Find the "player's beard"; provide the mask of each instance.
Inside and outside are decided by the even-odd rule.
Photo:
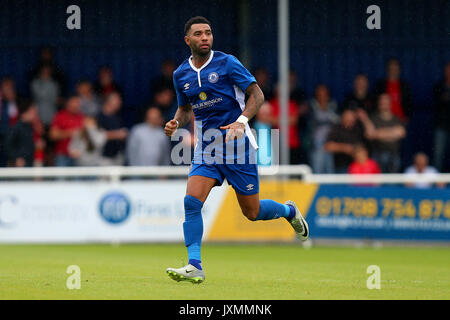
[[[193,55],[198,57],[202,59],[208,57],[211,51],[211,46],[209,46],[208,50],[204,51],[206,50],[201,49],[201,45],[199,45],[198,48],[192,48],[193,54]]]

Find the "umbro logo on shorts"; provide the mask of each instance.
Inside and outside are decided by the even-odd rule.
[[[253,184],[250,184],[246,186],[247,190],[248,191],[249,191],[253,190],[254,186]]]

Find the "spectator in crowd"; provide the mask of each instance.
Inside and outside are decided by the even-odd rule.
[[[54,141],[55,165],[59,167],[74,166],[75,164],[74,158],[70,156],[68,147],[72,138],[82,127],[84,118],[81,112],[81,105],[80,98],[76,96],[72,96],[66,101],[65,108],[58,112],[53,119],[50,129],[50,139]]]
[[[5,112],[7,112],[8,117],[8,124],[13,125],[17,122],[19,115],[19,103],[21,102],[22,98],[18,96],[14,80],[10,77],[7,76],[2,79],[0,87],[0,99],[2,102],[2,106],[5,105]]]
[[[34,159],[34,167],[43,167],[46,159],[46,152],[47,142],[44,135],[45,133],[45,129],[43,124],[39,118],[40,117],[36,114],[36,117],[34,117],[32,122],[33,130],[33,138],[35,146]],[[36,113],[38,109],[35,107]]]
[[[9,77],[6,77],[2,79],[0,86],[0,167],[6,167],[8,162],[8,157],[7,138],[10,127],[15,124],[18,118],[18,100],[13,79]]]
[[[434,165],[439,171],[450,170],[450,62],[445,66],[443,79],[435,85],[434,90],[435,121],[434,144]]]
[[[147,110],[144,123],[139,124],[133,127],[130,133],[127,143],[127,151],[126,151],[128,162],[130,166],[153,166],[170,165],[170,143],[165,134],[163,128],[164,121],[159,109],[155,107],[152,107]]]
[[[60,67],[54,62],[53,55],[53,50],[49,47],[45,47],[41,49],[40,54],[39,60],[37,64],[33,69],[31,73],[31,80],[38,78],[41,73],[42,68],[49,66],[51,71],[50,77],[57,83],[59,88],[60,94],[65,95],[67,90],[66,81],[66,77],[64,73]]]
[[[85,116],[92,117],[96,117],[100,110],[100,103],[98,98],[93,90],[92,84],[88,80],[83,80],[78,82],[76,90],[81,102],[81,111]]]
[[[155,92],[160,92],[162,89],[167,88],[173,91],[174,91],[173,80],[173,72],[175,71],[176,67],[174,61],[170,59],[167,59],[162,62],[160,71],[160,75],[153,79],[152,81],[150,90],[152,95],[151,100],[153,100]]]
[[[31,83],[31,91],[33,99],[33,102],[37,105],[39,117],[45,126],[48,127],[51,123],[54,116],[57,110],[58,98],[60,93],[60,89],[58,83],[52,79],[52,65],[43,65],[40,70],[38,77],[34,79]]]
[[[347,108],[358,109],[362,109],[370,115],[375,111],[374,108],[373,99],[369,93],[369,80],[365,74],[358,74],[355,78],[353,82],[353,91],[348,94],[345,99],[340,109],[343,110]]]
[[[405,170],[405,173],[410,176],[418,179],[418,182],[405,184],[409,187],[420,189],[425,189],[430,188],[434,185],[429,181],[440,173],[436,168],[428,165],[429,163],[428,156],[424,153],[420,152],[415,155],[413,165],[409,167]],[[436,185],[439,187],[445,187],[445,184],[439,183]]]
[[[362,144],[359,144],[354,147],[354,154],[353,152],[354,161],[349,165],[348,173],[353,174],[378,174],[382,172],[376,161],[370,158],[369,157],[369,153],[366,147]]]
[[[401,79],[401,69],[399,61],[396,59],[390,59],[387,63],[387,75],[386,79],[381,80],[376,83],[374,91],[377,99],[380,94],[387,93],[391,99],[391,109],[392,113],[404,122],[407,121],[411,114],[412,110],[411,92],[410,87],[406,81]]]
[[[340,173],[347,173],[348,167],[353,160],[354,149],[356,145],[363,143],[364,131],[357,123],[357,116],[355,111],[351,109],[345,109],[341,116],[341,122],[332,127],[328,135],[325,145],[325,150],[334,154],[334,160],[335,172]]]
[[[98,128],[95,118],[88,116],[84,118],[82,129],[78,131],[73,135],[69,145],[69,156],[74,159],[77,166],[97,166],[104,165],[102,154],[103,148],[107,140],[107,135],[105,131]]]
[[[37,118],[38,118],[36,106],[28,102],[19,103],[19,121],[13,126],[8,135],[8,148],[9,166],[16,167],[32,167],[34,163],[35,149],[35,142],[33,125]]]
[[[125,142],[128,132],[123,123],[119,114],[122,104],[122,100],[119,94],[114,92],[108,95],[97,118],[98,126],[106,131],[107,137],[107,141],[103,148],[102,156],[104,157],[104,161],[110,165],[122,165],[124,158]]]
[[[256,118],[253,124],[253,128],[255,129],[256,133],[258,147],[257,153],[257,157],[258,165],[270,165],[273,163],[272,154],[271,136],[272,122],[272,107],[268,102],[264,102],[261,106],[256,115]]]
[[[290,157],[290,164],[299,164],[301,159],[300,148],[301,144],[299,134],[298,124],[300,113],[300,107],[293,99],[289,99],[288,104],[288,126]],[[276,87],[274,96],[269,102],[272,108],[272,124],[274,128],[279,128],[280,124],[281,111],[279,106],[278,91]]]
[[[305,91],[299,85],[298,76],[295,70],[291,69],[289,73],[289,78],[290,98],[296,102],[299,106],[299,110],[298,129],[298,136],[301,137],[301,142],[299,154],[299,163],[308,163],[309,161],[308,157],[310,146],[310,142],[308,134],[308,117],[309,107],[307,102],[306,95]]]
[[[265,100],[270,101],[273,97],[273,91],[272,86],[270,80],[270,75],[267,69],[263,67],[261,67],[254,70],[253,74],[254,76],[265,97]]]
[[[176,102],[174,90],[170,88],[166,87],[162,87],[154,93],[154,97],[152,105],[159,109],[162,115],[165,122],[169,121],[173,118],[178,107]]]
[[[109,95],[115,92],[121,94],[123,93],[120,87],[114,80],[113,72],[111,68],[107,66],[104,66],[99,69],[98,75],[98,79],[95,85],[95,91],[99,97],[103,102]]]
[[[316,87],[315,93],[315,97],[311,99],[310,104],[311,109],[310,120],[309,120],[312,139],[312,148],[310,154],[310,162],[312,165],[314,173],[333,173],[334,171],[333,155],[324,149],[330,129],[339,122],[339,117],[336,113],[337,104],[330,96],[328,88],[326,85],[321,84]]]
[[[406,135],[406,131],[401,120],[394,115],[391,110],[391,102],[388,94],[381,94],[378,99],[378,112],[370,119],[364,110],[359,110],[358,113],[359,118],[364,125],[367,139],[372,142],[373,157],[380,165],[383,173],[394,173],[399,172],[400,166],[400,155],[401,141]]]
[[[299,106],[306,106],[306,94],[304,90],[299,86],[297,73],[295,70],[291,69],[289,73],[289,80],[290,98],[296,102]]]

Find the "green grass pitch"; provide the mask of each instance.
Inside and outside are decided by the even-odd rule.
[[[309,250],[297,245],[236,245],[206,244],[202,248],[206,281],[198,285],[185,282],[173,282],[165,273],[166,267],[179,267],[187,260],[184,244],[141,244],[134,245],[0,245],[0,299],[237,299],[435,299],[450,299],[450,251],[449,247],[429,248],[379,248],[314,247]],[[66,272],[68,265],[78,265],[81,269],[81,290],[67,290],[66,281],[69,276]],[[365,272],[369,265],[378,265],[381,270],[381,290],[367,290],[366,282],[369,275]]]

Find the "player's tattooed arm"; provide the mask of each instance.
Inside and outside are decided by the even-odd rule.
[[[189,104],[185,106],[179,106],[173,119],[166,123],[164,130],[166,135],[170,136],[175,133],[175,132],[179,127],[183,127],[190,121],[192,114],[192,106]]]
[[[245,107],[241,115],[247,118],[243,122],[240,118],[235,122],[225,126],[220,127],[220,129],[228,130],[227,131],[225,142],[232,140],[241,138],[245,131],[245,126],[247,121],[254,117],[264,102],[264,95],[257,83],[253,83],[247,88],[246,92],[249,96]]]
[[[262,91],[256,82],[254,82],[247,88],[246,93],[248,95],[248,99],[242,115],[248,118],[249,120],[253,118],[256,114],[264,102],[264,95]]]

